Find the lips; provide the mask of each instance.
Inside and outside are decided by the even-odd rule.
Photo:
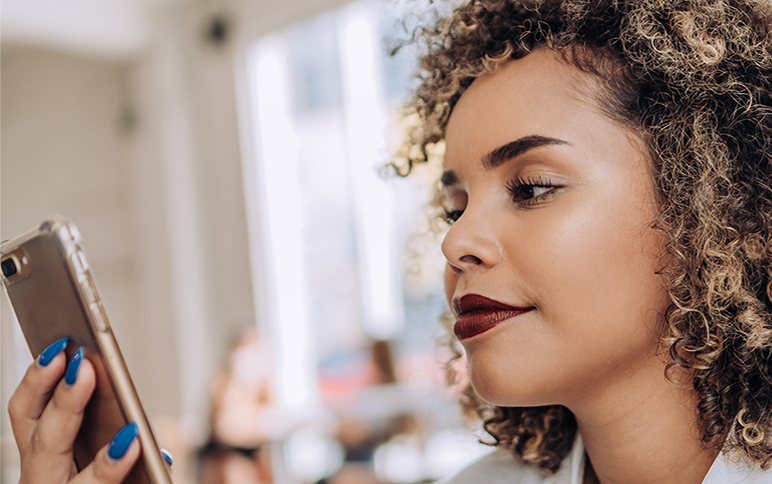
[[[469,294],[453,300],[453,307],[458,317],[453,327],[453,331],[460,340],[467,339],[485,332],[491,329],[506,320],[534,309],[533,307],[515,307],[475,294]]]

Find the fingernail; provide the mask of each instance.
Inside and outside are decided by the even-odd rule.
[[[83,355],[83,350],[81,346],[73,355],[67,368],[65,376],[65,382],[68,386],[72,386],[76,382]]]
[[[65,337],[51,344],[44,350],[40,354],[37,359],[38,364],[43,367],[47,366],[56,356],[66,348],[68,339]]]
[[[173,457],[171,453],[165,449],[161,449],[161,453],[164,459],[170,466],[173,465]]]
[[[132,443],[138,436],[138,429],[137,424],[132,422],[121,429],[115,436],[109,445],[107,453],[108,457],[113,460],[119,460],[124,456]]]

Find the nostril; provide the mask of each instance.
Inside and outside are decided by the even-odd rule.
[[[466,263],[478,265],[482,264],[482,260],[474,255],[469,254],[462,257],[461,256],[461,261]]]

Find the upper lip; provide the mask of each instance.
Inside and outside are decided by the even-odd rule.
[[[502,311],[524,311],[530,309],[529,307],[519,307],[513,306],[476,294],[468,294],[458,298],[454,298],[452,302],[453,308],[458,317],[463,317],[471,314],[487,312]]]

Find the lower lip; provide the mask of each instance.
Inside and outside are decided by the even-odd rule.
[[[530,311],[531,308],[520,310],[506,310],[483,312],[468,315],[458,319],[453,326],[453,331],[459,340],[471,338],[492,329],[502,322],[506,320]]]

